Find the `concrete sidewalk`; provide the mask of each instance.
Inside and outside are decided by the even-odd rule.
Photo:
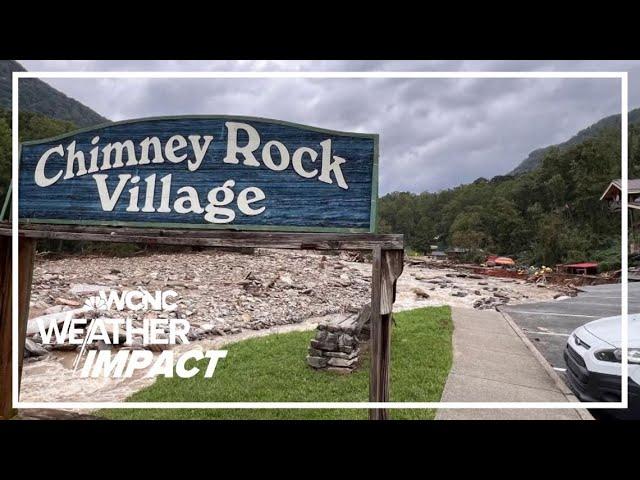
[[[447,380],[441,401],[454,402],[572,402],[578,401],[532,346],[528,346],[528,340],[514,329],[514,324],[499,312],[492,310],[483,311],[463,308],[452,308],[452,319],[454,324],[453,343],[453,365]],[[590,414],[584,409],[438,409],[436,419],[555,419],[570,420],[591,419]]]

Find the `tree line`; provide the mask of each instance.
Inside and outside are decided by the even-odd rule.
[[[42,139],[57,136],[74,130],[78,128],[71,122],[67,121],[56,120],[41,114],[30,112],[19,112],[19,141],[26,141]],[[12,121],[11,111],[0,108],[0,201],[4,200],[9,185],[11,181],[12,134],[11,125]]]
[[[620,128],[606,128],[597,135],[567,149],[552,148],[546,154],[540,166],[533,171],[517,175],[498,176],[491,179],[480,178],[472,183],[434,193],[426,192],[420,193],[396,192],[385,195],[379,201],[379,231],[383,233],[403,233],[408,248],[418,253],[427,253],[434,244],[440,248],[460,247],[468,250],[467,260],[480,261],[489,253],[510,256],[522,263],[530,265],[552,265],[559,263],[592,260],[599,261],[603,270],[620,268],[620,214],[612,212],[606,203],[598,199],[612,180],[621,177],[620,144]],[[629,125],[629,178],[640,176],[640,124]]]

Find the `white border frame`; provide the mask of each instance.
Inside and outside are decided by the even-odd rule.
[[[13,150],[12,193],[12,277],[13,285],[18,285],[18,196],[18,174],[19,138],[18,134],[19,94],[19,79],[24,78],[213,78],[240,79],[277,78],[322,78],[343,79],[366,78],[441,79],[483,78],[488,79],[553,78],[596,79],[600,78],[621,79],[621,149],[622,171],[622,225],[621,238],[622,260],[622,379],[628,379],[628,237],[628,200],[627,196],[628,182],[628,72],[561,72],[557,71],[507,72],[341,72],[117,72],[35,72],[12,72],[12,144]],[[18,288],[12,288],[12,315],[13,339],[12,350],[13,374],[12,404],[14,408],[30,409],[41,408],[79,408],[96,409],[100,408],[175,409],[345,409],[368,409],[372,408],[409,409],[447,408],[456,409],[506,408],[513,409],[628,409],[628,381],[622,381],[622,402],[361,402],[20,402],[18,388]]]

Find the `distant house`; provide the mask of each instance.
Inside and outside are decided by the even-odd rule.
[[[452,247],[446,251],[446,254],[449,259],[455,260],[459,259],[471,251],[467,248],[456,247]]]
[[[429,259],[434,260],[442,261],[447,259],[447,254],[441,251],[433,251],[426,255]]]
[[[611,181],[611,182],[599,200],[608,202],[610,208],[615,211],[620,211],[621,206],[622,182],[618,179]],[[628,179],[628,206],[632,209],[640,209],[640,179]]]
[[[640,179],[628,179],[628,204],[629,226],[629,250],[631,254],[640,253],[640,215],[637,210],[640,210]],[[620,179],[612,180],[600,198],[601,201],[606,201],[612,212],[620,212],[622,204],[622,182]]]
[[[598,262],[582,262],[580,263],[566,264],[562,264],[556,265],[556,271],[559,273],[563,273],[581,275],[594,275],[598,273]]]

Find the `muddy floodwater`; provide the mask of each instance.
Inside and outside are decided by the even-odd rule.
[[[233,342],[270,334],[314,329],[318,322],[346,312],[353,312],[370,301],[371,264],[349,261],[349,257],[308,252],[259,249],[253,254],[209,251],[178,254],[153,254],[130,258],[76,255],[57,259],[37,258],[34,273],[30,318],[62,309],[78,308],[85,300],[83,293],[93,285],[102,285],[118,291],[140,287],[151,291],[171,288],[178,293],[179,318],[187,318],[198,333],[198,339],[171,347],[177,352],[198,348],[208,350],[219,349]],[[473,309],[479,300],[497,297],[510,304],[530,303],[554,299],[558,291],[517,280],[463,275],[455,269],[432,268],[427,265],[406,265],[398,281],[395,311],[431,306],[449,305]],[[130,378],[83,378],[72,369],[76,351],[54,351],[42,356],[25,359],[20,398],[26,402],[120,402],[135,392],[153,383],[154,379],[145,376],[145,370],[138,371]]]
[[[26,361],[23,370],[20,399],[25,402],[121,402],[135,392],[153,383],[156,379],[145,376],[148,369],[136,371],[131,378],[84,378],[79,375],[80,368],[74,372],[73,365],[77,352],[53,352],[37,361]],[[177,353],[196,348],[204,350],[215,350],[238,341],[274,334],[315,329],[319,321],[326,320],[326,318],[308,320],[298,324],[275,327],[259,331],[249,330],[233,335],[195,341],[188,344],[176,345],[171,348]],[[86,409],[69,409],[78,412],[90,412]]]

